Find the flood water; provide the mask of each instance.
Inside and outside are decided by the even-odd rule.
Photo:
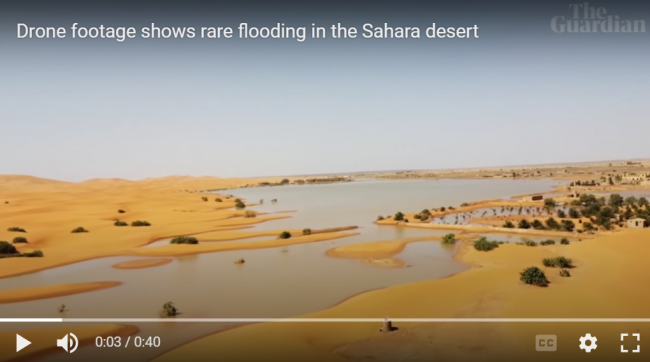
[[[110,267],[119,262],[141,259],[137,257],[115,257],[93,260],[30,274],[0,280],[0,289],[22,288],[41,285],[101,281],[121,281],[123,285],[105,290],[27,302],[4,304],[0,307],[0,317],[62,317],[57,311],[58,305],[65,304],[68,310],[63,316],[69,318],[156,318],[164,302],[173,301],[185,318],[254,317],[289,317],[325,309],[361,292],[414,281],[441,278],[460,272],[468,267],[452,260],[453,248],[443,247],[439,242],[427,241],[408,244],[403,252],[395,256],[411,267],[395,269],[380,268],[354,260],[326,257],[325,252],[334,247],[362,242],[388,240],[411,237],[442,235],[445,231],[376,225],[372,222],[380,215],[391,215],[398,211],[409,212],[445,206],[457,206],[464,202],[501,198],[549,190],[559,182],[548,180],[405,180],[401,181],[362,181],[338,184],[270,187],[231,190],[232,194],[254,204],[263,199],[264,203],[251,209],[272,214],[292,209],[296,212],[280,214],[291,218],[265,222],[246,230],[318,229],[342,226],[357,225],[359,235],[335,240],[268,249],[219,252],[175,258],[172,263],[160,267],[132,270],[120,270]],[[129,359],[146,361],[166,351],[200,337],[233,326],[213,323],[135,323],[141,330],[141,336],[160,336],[163,343],[161,348],[129,350]],[[82,346],[72,355],[59,354],[39,359],[50,361],[80,361],[90,359],[95,346]],[[22,325],[2,324],[0,329],[22,329],[43,327],[36,324]],[[105,349],[107,359],[121,358],[118,350]],[[247,261],[242,266],[233,262],[241,256]],[[60,327],[50,324],[45,327]]]

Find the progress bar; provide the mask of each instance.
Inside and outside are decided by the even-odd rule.
[[[650,318],[0,318],[0,323],[43,323],[56,322],[79,323],[157,323],[161,322],[166,323],[264,323],[268,322],[297,323],[380,323],[388,320],[392,322],[413,323],[531,323],[615,323],[638,322],[646,323],[650,322]]]

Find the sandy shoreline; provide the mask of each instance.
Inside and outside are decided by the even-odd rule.
[[[95,282],[83,283],[65,284],[47,285],[27,288],[0,290],[0,304],[7,303],[12,303],[43,299],[58,297],[93,291],[105,289],[119,286],[122,282],[112,281],[105,281],[103,282]]]

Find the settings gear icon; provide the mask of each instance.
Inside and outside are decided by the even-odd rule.
[[[594,335],[592,338],[591,334],[588,333],[584,336],[580,337],[580,349],[584,350],[588,353],[590,353],[592,349],[596,349],[597,348],[596,341],[597,343],[597,339]],[[590,341],[589,345],[586,344],[586,341]]]

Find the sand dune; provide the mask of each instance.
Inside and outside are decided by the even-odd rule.
[[[69,183],[38,181],[42,186],[33,187],[35,178],[19,176],[0,176],[0,239],[11,242],[17,235],[28,238],[28,244],[15,244],[21,253],[40,249],[45,255],[41,258],[15,258],[3,259],[0,278],[18,275],[93,259],[111,256],[171,256],[247,248],[282,246],[291,244],[323,240],[351,235],[330,233],[326,235],[275,240],[282,230],[264,232],[270,240],[254,244],[247,242],[218,245],[201,244],[193,246],[179,245],[140,249],[143,245],[181,235],[196,235],[202,242],[207,234],[214,240],[236,240],[243,236],[235,230],[248,228],[255,224],[291,216],[285,215],[260,215],[255,218],[243,218],[243,211],[234,209],[236,199],[221,195],[181,191],[173,180],[205,188],[232,187],[245,179],[232,179],[175,177],[135,182],[117,179],[92,180],[80,183]],[[129,224],[137,219],[150,222],[150,227],[114,226],[116,218]],[[25,229],[26,233],[7,232],[8,227],[19,227]],[[78,226],[90,231],[86,233],[70,233]],[[3,180],[19,186],[6,189]],[[216,202],[218,196],[223,202]],[[2,202],[4,197],[9,203]]]

